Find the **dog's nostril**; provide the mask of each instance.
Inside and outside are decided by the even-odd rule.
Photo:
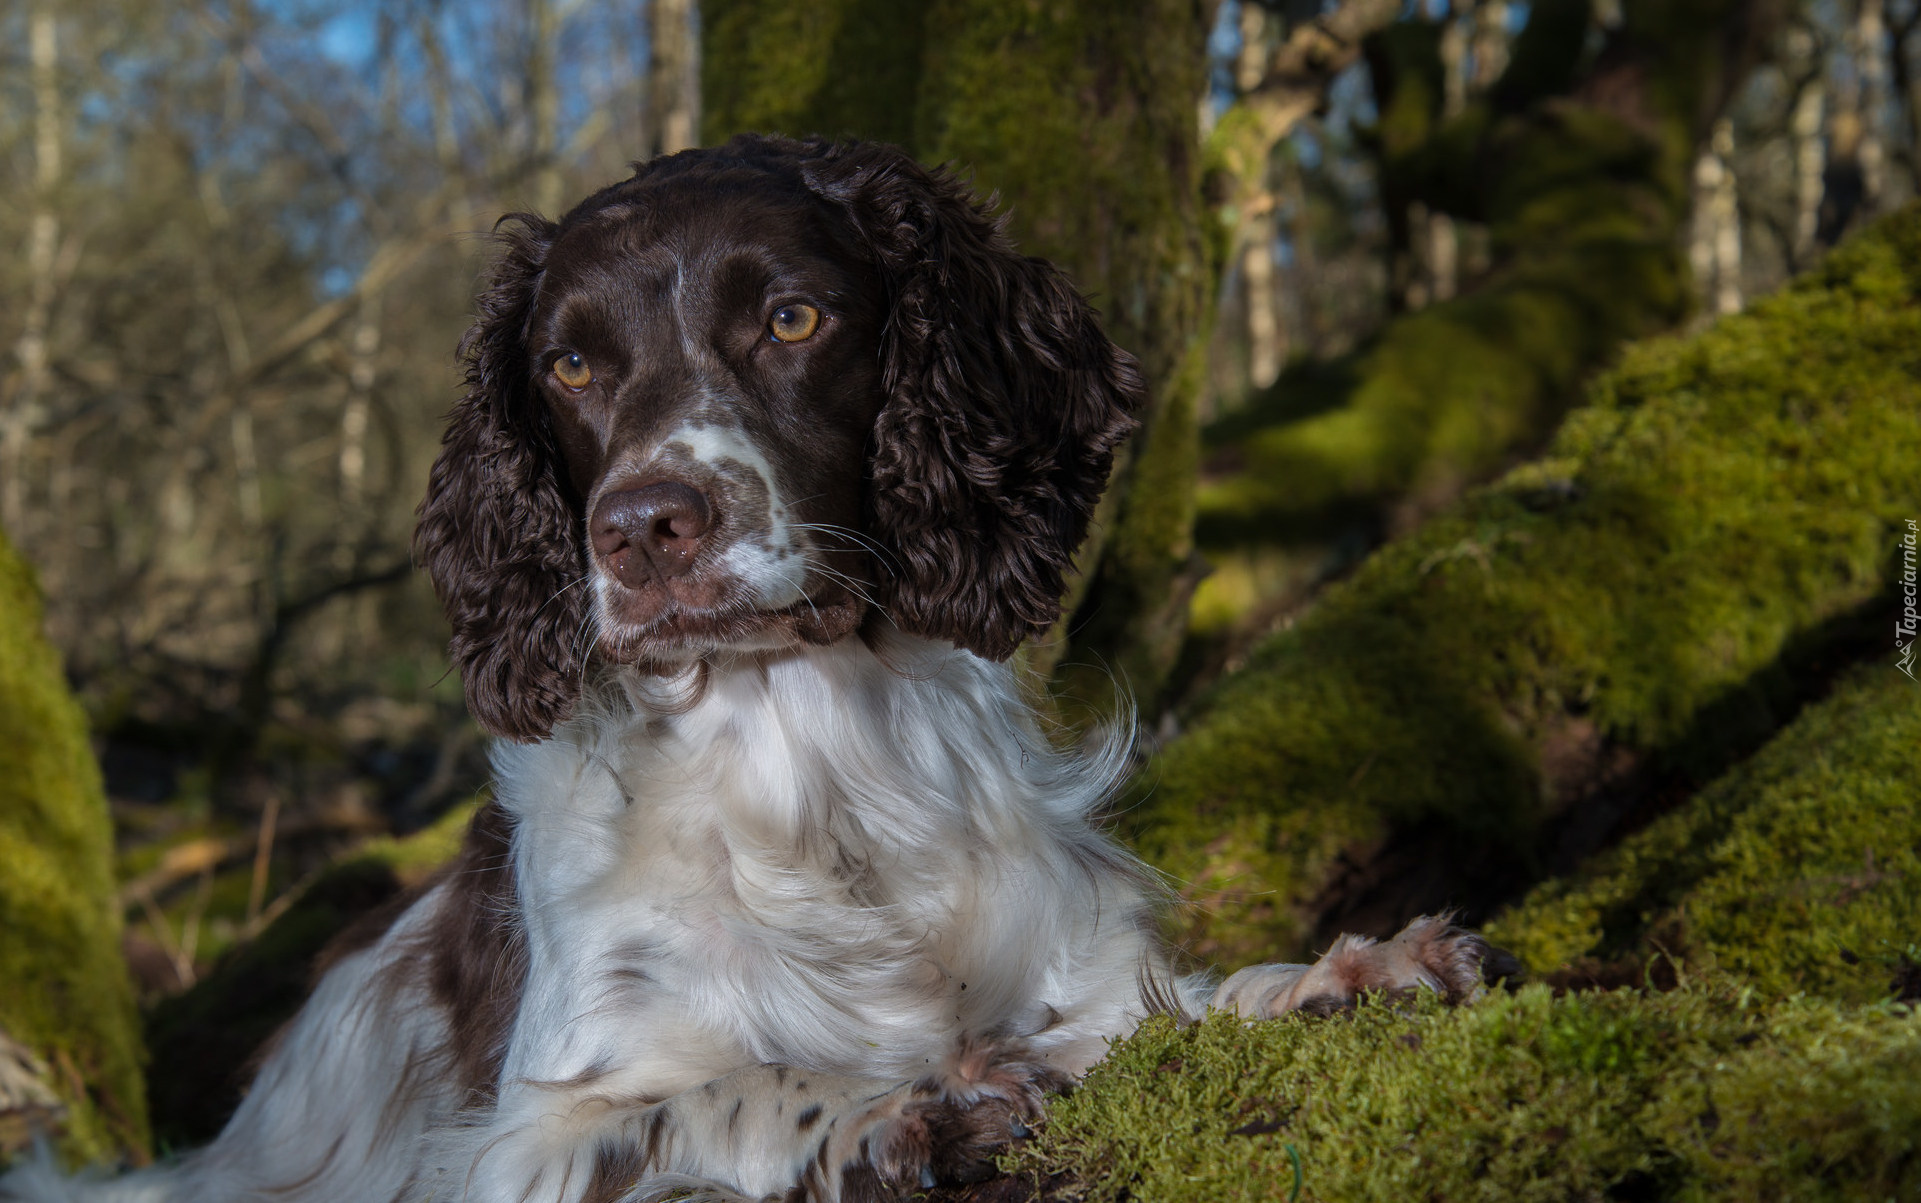
[[[624,584],[638,586],[651,575],[664,578],[679,575],[691,568],[700,539],[713,528],[712,508],[703,492],[680,482],[663,481],[604,495],[596,505],[591,526],[592,546]],[[636,547],[643,553],[639,557],[627,553]]]
[[[706,523],[694,517],[684,514],[662,516],[655,522],[654,531],[657,537],[664,540],[671,539],[689,539],[698,538],[706,530]]]
[[[706,497],[699,491],[687,485],[676,482],[659,482],[635,491],[643,500],[639,507],[652,518],[652,528],[657,537],[664,540],[694,540],[704,535],[711,526],[711,512]]]

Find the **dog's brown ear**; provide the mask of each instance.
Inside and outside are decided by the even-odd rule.
[[[1056,267],[1017,253],[985,205],[947,171],[930,171],[891,146],[815,144],[801,166],[812,190],[843,208],[888,281],[890,311],[881,352],[887,400],[875,426],[869,501],[872,532],[896,558],[888,610],[901,628],[1002,660],[1022,641],[1047,631],[1059,615],[1064,579],[1107,479],[1114,447],[1131,431],[1146,389],[1135,361],[1105,336],[1091,307]]]
[[[490,733],[526,742],[544,737],[572,711],[580,684],[580,628],[587,621],[578,507],[569,496],[546,410],[533,395],[525,335],[543,264],[557,227],[534,216],[505,218],[498,236],[504,251],[477,303],[477,318],[460,345],[466,365],[466,394],[454,409],[419,512],[414,554],[428,572],[453,629],[449,653],[462,676],[470,712]]]

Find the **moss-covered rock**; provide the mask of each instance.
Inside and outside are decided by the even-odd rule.
[[[1921,939],[1921,687],[1889,665],[1876,664],[1853,675],[1757,753],[1682,806],[1570,875],[1545,884],[1489,925],[1490,937],[1519,954],[1535,970],[1569,979],[1618,977],[1662,954],[1732,972],[1773,997],[1803,991],[1860,1003],[1885,996]]]
[[[142,1159],[146,1149],[146,1113],[141,1081],[139,1031],[132,990],[120,951],[121,922],[112,879],[110,822],[83,715],[66,687],[57,656],[41,635],[41,603],[29,568],[0,537],[0,867],[0,1032],[29,1053],[49,1076],[45,1084],[64,1109],[58,1126],[63,1151],[74,1160]]]
[[[1565,982],[1654,979],[1676,987],[1563,993],[1536,984],[1453,1011],[1426,997],[1407,1007],[1370,999],[1349,1016],[1247,1024],[1220,1014],[1185,1030],[1158,1019],[1116,1047],[1074,1094],[1053,1104],[1037,1140],[1009,1157],[997,1198],[1192,1200],[1862,1200],[1921,1198],[1921,948],[1921,814],[1915,807],[1921,688],[1888,663],[1854,670],[1757,753],[1666,817],[1487,925],[1490,937]]]
[[[1203,955],[1229,960],[1303,951],[1322,921],[1357,926],[1356,899],[1379,898],[1383,925],[1423,906],[1497,901],[1604,838],[1626,810],[1699,787],[1783,725],[1842,637],[1872,618],[1873,647],[1888,651],[1893,552],[1921,502],[1921,208],[1911,208],[1857,239],[1787,291],[1695,337],[1634,347],[1559,431],[1548,453],[1381,552],[1211,694],[1141,778],[1129,823],[1140,852],[1181,880],[1192,907],[1186,933]]]
[[[1803,998],[1774,1002],[1727,979],[1711,978],[1663,995],[1621,991],[1557,996],[1539,984],[1452,1011],[1429,999],[1408,1007],[1369,1003],[1346,1016],[1245,1023],[1221,1014],[1185,1029],[1159,1018],[1116,1047],[1073,1094],[1053,1103],[1036,1139],[1007,1160],[1016,1187],[1030,1184],[1051,1198],[1196,1203],[1248,1200],[1306,1201],[1695,1199],[1881,1201],[1921,1193],[1921,1020],[1901,1004],[1852,1006]]]

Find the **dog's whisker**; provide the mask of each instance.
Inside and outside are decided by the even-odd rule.
[[[872,552],[882,561],[880,566],[891,575],[897,575],[901,567],[897,558],[891,550],[871,536],[852,528],[837,524],[825,523],[792,523],[793,529],[834,535]]]
[[[879,604],[868,591],[867,584],[848,574],[819,564],[813,564],[807,571],[840,585],[870,607],[877,609],[881,608]]]
[[[569,591],[590,579],[592,575],[591,571],[583,574],[554,592],[535,612],[533,617],[537,619],[546,609],[550,605]]]

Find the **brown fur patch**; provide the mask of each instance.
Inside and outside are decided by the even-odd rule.
[[[377,984],[391,999],[410,985],[423,987],[445,1016],[449,1037],[440,1053],[452,1069],[469,1106],[493,1098],[507,1039],[518,1008],[526,972],[525,938],[516,921],[517,898],[510,853],[512,821],[502,807],[490,802],[474,815],[459,855],[419,889],[421,894],[446,886],[425,928],[414,935]],[[371,936],[355,929],[343,934],[331,956],[334,962],[378,938],[399,916],[395,913]]]
[[[527,968],[525,938],[517,922],[517,894],[510,854],[512,821],[501,806],[490,802],[475,815],[461,854],[450,870],[443,902],[423,937],[429,990],[450,1017],[450,1051],[462,1085],[470,1093],[493,1095],[511,1026],[517,1014]]]

